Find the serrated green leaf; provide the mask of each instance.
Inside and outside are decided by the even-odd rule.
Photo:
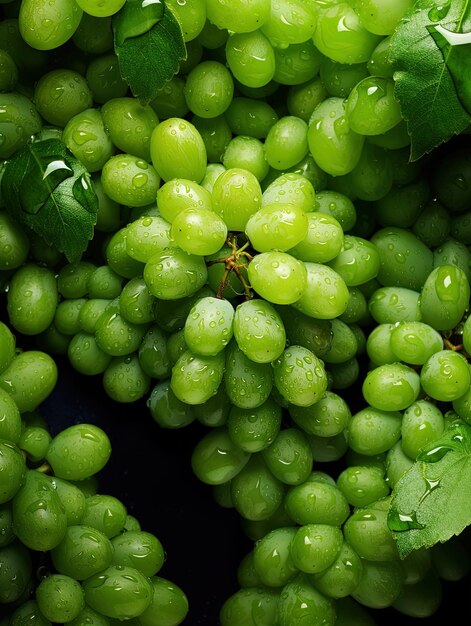
[[[52,242],[59,251],[63,252],[70,262],[79,260],[93,234],[97,218],[98,200],[89,173],[60,140],[50,139],[28,144],[18,152],[7,162],[2,180],[2,193],[7,211],[19,222],[25,224],[48,242]]]
[[[169,7],[161,0],[127,0],[124,6],[113,18],[114,46],[118,61],[121,75],[127,81],[134,96],[144,104],[155,98],[159,89],[178,72],[180,61],[186,58],[186,49],[180,24]]]
[[[442,437],[421,452],[417,460],[394,487],[388,517],[388,525],[393,533],[401,558],[407,556],[411,551],[421,548],[428,548],[439,542],[445,542],[453,536],[461,533],[471,522],[471,427],[459,419],[447,429]]]
[[[398,100],[411,137],[411,160],[416,160],[467,128],[471,122],[471,117],[461,101],[449,64],[449,49],[441,49],[435,40],[433,34],[439,26],[451,32],[468,32],[471,28],[471,21],[468,8],[469,0],[450,0],[445,3],[438,0],[419,0],[400,24],[391,38],[391,59],[394,69],[395,93]]]

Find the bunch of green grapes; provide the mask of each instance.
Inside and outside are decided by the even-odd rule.
[[[23,229],[0,207],[0,282],[4,285],[8,322],[17,333],[35,339],[43,353],[65,355],[74,369],[86,376],[101,376],[106,393],[117,402],[132,403],[145,398],[151,417],[163,428],[179,429],[197,420],[210,429],[196,445],[191,464],[198,479],[212,487],[218,503],[236,510],[255,549],[243,559],[237,576],[241,589],[221,607],[221,625],[297,626],[304,619],[327,626],[371,625],[371,610],[392,606],[402,614],[424,618],[436,612],[441,600],[441,580],[457,580],[469,570],[468,548],[457,539],[400,560],[387,520],[392,488],[419,457],[456,419],[471,423],[470,382],[471,324],[468,320],[471,276],[470,166],[467,152],[460,145],[410,164],[409,136],[394,94],[393,69],[387,56],[390,36],[412,2],[408,0],[302,1],[298,0],[197,0],[168,3],[181,23],[188,54],[179,71],[148,105],[131,95],[113,50],[111,17],[122,4],[73,3],[22,0],[18,15],[1,21],[4,120],[0,156],[9,160],[29,139],[59,138],[90,173],[99,201],[95,237],[79,262],[69,264],[54,245]],[[7,382],[23,355],[14,355],[0,372],[0,382],[21,408],[21,395]],[[47,11],[55,33],[50,40],[34,18],[39,5]],[[65,51],[57,69],[48,67],[55,48]],[[336,474],[318,469],[338,462]]]
[[[51,392],[57,380],[57,367],[50,355],[34,350],[16,351],[16,338],[5,324],[0,323],[0,564],[0,612],[3,624],[16,625],[27,623],[46,626],[52,623],[69,623],[75,626],[90,624],[101,626],[139,616],[141,625],[170,624],[176,626],[184,620],[188,611],[187,597],[177,585],[158,575],[165,561],[164,547],[154,534],[141,529],[138,519],[128,513],[125,505],[116,497],[99,492],[99,474],[111,456],[111,441],[102,429],[92,424],[78,423],[52,435],[47,422],[38,408]]]

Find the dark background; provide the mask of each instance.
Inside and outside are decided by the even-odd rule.
[[[55,357],[59,365],[59,380],[55,390],[42,406],[41,411],[54,433],[76,422],[90,422],[98,425],[106,431],[111,440],[113,451],[109,462],[99,475],[100,492],[113,495],[121,499],[131,513],[140,521],[142,528],[157,535],[167,552],[167,560],[159,574],[180,586],[186,592],[191,608],[183,626],[217,626],[219,609],[226,598],[238,589],[236,571],[241,559],[253,546],[241,529],[239,516],[234,510],[221,508],[214,500],[211,487],[200,482],[192,473],[190,459],[195,443],[209,430],[197,422],[178,430],[161,429],[153,420],[143,400],[132,404],[117,404],[104,393],[100,377],[87,377],[76,373],[64,359]],[[471,577],[469,575],[460,582],[444,583],[444,599],[438,612],[431,618],[410,618],[392,609],[370,611],[379,626],[398,624],[402,626],[437,626],[450,619],[450,612],[469,611],[468,589]],[[317,467],[329,472],[327,463]]]

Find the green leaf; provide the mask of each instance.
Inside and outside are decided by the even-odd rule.
[[[186,49],[180,24],[169,7],[161,0],[127,0],[122,9],[113,16],[114,45],[122,77],[127,81],[134,96],[144,104],[155,98],[159,89],[178,72],[180,61],[186,58]]]
[[[394,486],[388,517],[388,524],[394,536],[402,559],[412,551],[423,547],[427,548],[439,542],[445,542],[453,536],[461,533],[471,522],[471,427],[461,420],[457,420],[445,432],[442,437],[421,451],[415,463]]]
[[[63,252],[70,263],[79,260],[93,234],[97,217],[98,201],[89,173],[60,140],[50,139],[28,144],[14,155],[6,164],[2,181],[2,193],[7,211],[18,221],[29,227],[48,242],[52,242],[59,251]]]
[[[400,24],[391,38],[391,60],[394,68],[395,92],[411,138],[411,160],[416,160],[467,128],[471,122],[470,114],[461,99],[461,86],[454,81],[469,70],[469,65],[457,70],[456,66],[461,64],[460,57],[462,52],[456,57],[451,44],[441,45],[436,41],[436,37],[443,37],[443,29],[450,32],[470,32],[471,22],[469,0],[449,0],[445,2],[438,0],[419,0]]]

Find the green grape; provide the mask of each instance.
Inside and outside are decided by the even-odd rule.
[[[347,118],[351,129],[362,135],[378,135],[386,132],[398,124],[402,118],[399,105],[394,95],[394,83],[392,79],[372,76],[364,79],[357,83],[348,96],[346,107]]]
[[[1,457],[0,462],[1,471],[2,471],[0,483],[0,503],[5,503],[12,499],[22,486],[24,482],[27,468],[25,462],[21,449],[12,442],[2,439],[0,442]]]
[[[310,152],[318,166],[332,176],[340,176],[352,171],[359,161],[364,142],[364,136],[356,133],[350,129],[346,114],[344,99],[337,97],[329,97],[315,108],[310,118],[307,137]]]
[[[204,177],[207,161],[206,149],[202,137],[192,123],[182,118],[172,117],[160,122],[154,129],[151,136],[151,157],[154,168],[162,179],[166,182],[174,178],[180,178],[189,179],[199,183]]]
[[[212,206],[211,194],[205,188],[191,180],[178,178],[175,178],[163,184],[159,189],[157,193],[157,203],[160,214],[165,221],[171,224],[180,213],[188,208],[211,210]]]
[[[89,14],[90,13],[83,12],[80,22],[71,39],[76,48],[84,52],[94,55],[100,55],[111,51],[113,47],[113,35],[110,16],[106,17],[96,17]],[[94,91],[91,85],[92,91]]]
[[[368,466],[357,466],[351,465],[341,472],[337,479],[337,485],[352,506],[359,507],[365,507],[380,499],[389,495],[390,489],[384,477],[384,470],[374,465]]]
[[[398,597],[403,587],[403,569],[399,561],[370,561],[364,558],[363,563],[363,573],[359,584],[350,596],[364,606],[375,609],[385,608],[391,606]]]
[[[242,624],[249,626],[257,624],[260,626],[269,626],[275,623],[279,598],[279,595],[277,591],[265,588],[261,585],[251,585],[246,588],[239,589],[227,598],[224,602],[219,613],[219,618],[221,626],[239,626]]]
[[[413,464],[413,460],[404,453],[402,449],[401,441],[397,441],[389,450],[386,457],[386,474],[389,485],[393,488],[402,477],[410,468]]]
[[[190,349],[181,355],[173,367],[171,377],[171,387],[178,399],[191,405],[201,404],[213,396],[221,383],[224,371],[224,355],[220,352],[215,355],[200,355],[192,353]]]
[[[154,323],[147,331],[143,338],[138,352],[139,362],[144,372],[152,378],[161,379],[166,378],[170,375],[171,369],[171,363],[169,353],[167,346],[168,335]]]
[[[347,403],[336,393],[329,391],[325,391],[322,397],[315,403],[307,407],[294,404],[290,404],[288,408],[290,416],[297,425],[309,435],[317,435],[321,437],[332,437],[342,432],[349,424],[351,413]]]
[[[242,33],[255,31],[263,25],[268,19],[270,15],[270,0],[256,0],[252,3],[247,0],[237,0],[233,2],[229,6],[221,0],[206,0],[207,19],[221,29],[226,29],[235,33]]]
[[[218,299],[210,297],[199,299],[192,308],[185,323],[184,332],[184,336],[187,347],[196,354],[213,356],[222,351],[232,338],[233,328],[234,310],[232,304],[226,300]]]
[[[151,293],[156,297],[162,300],[174,300],[194,295],[203,287],[207,278],[207,269],[203,258],[194,254],[190,254],[178,248],[168,248],[151,256],[145,265],[143,277]]]
[[[355,451],[363,455],[372,456],[385,452],[392,448],[396,442],[398,442],[401,435],[401,429],[402,415],[399,411],[389,410],[383,410],[370,406],[355,413],[352,417],[348,426],[349,438],[349,445]]]
[[[407,11],[414,4],[409,0],[392,1],[390,0],[357,0],[354,4],[355,10],[358,14],[362,23],[369,31],[378,35],[389,35],[393,33],[396,27]]]
[[[288,115],[282,117],[272,125],[265,140],[265,151],[266,159],[269,165],[277,170],[285,170],[295,165],[305,157],[308,151],[308,126],[305,121],[297,117]]]
[[[70,480],[82,480],[95,474],[105,466],[111,456],[111,443],[106,433],[100,428],[92,424],[82,424],[71,425],[57,434],[53,439],[48,449],[46,459],[53,469],[55,476]]]
[[[151,164],[139,157],[131,154],[122,153],[111,157],[104,164],[101,175],[101,182],[105,193],[112,201],[131,207],[143,207],[153,202],[160,184],[160,176]]]
[[[262,181],[266,176],[270,167],[265,157],[265,146],[260,140],[254,137],[246,136],[237,136],[230,140],[222,154],[222,161],[226,169],[237,168],[248,170],[256,176],[257,180]]]
[[[238,305],[235,311],[233,331],[238,346],[249,359],[258,363],[270,363],[279,357],[285,348],[286,340],[286,335],[283,323],[278,313],[270,303],[259,299],[253,299]]]
[[[307,214],[308,229],[306,236],[293,247],[289,249],[289,253],[300,260],[313,263],[326,263],[338,256],[344,244],[344,234],[340,223],[333,217],[319,211],[312,211]]]
[[[236,96],[226,110],[224,116],[232,132],[236,135],[248,136],[260,139],[265,139],[271,127],[279,118],[278,114],[272,106],[267,102],[240,96]]]
[[[111,157],[115,150],[112,141],[109,136],[105,131],[104,123],[101,113],[96,109],[86,109],[70,118],[63,131],[62,139],[69,149],[79,161],[80,160],[89,172],[95,172],[100,171],[105,164]]]
[[[139,624],[142,626],[177,626],[183,622],[188,613],[189,607],[188,600],[184,592],[179,586],[168,580],[154,575],[150,580],[153,590],[152,600],[149,606],[144,612],[139,615]]]
[[[204,425],[212,428],[222,426],[226,423],[232,405],[225,390],[224,385],[220,385],[215,395],[214,395],[203,404],[193,406],[192,410],[197,420]]]
[[[342,540],[339,553],[335,560],[326,568],[308,577],[312,585],[325,596],[337,599],[341,598],[345,598],[351,594],[360,581],[362,573],[362,562],[360,557],[346,541]],[[335,606],[337,610],[338,605],[336,602]],[[331,529],[334,527],[328,526],[326,527]],[[336,623],[338,625],[338,615]]]
[[[9,92],[14,90],[18,81],[18,69],[12,57],[7,50],[2,50],[0,57],[0,91],[5,92]]]
[[[237,570],[237,582],[242,589],[253,587],[259,587],[263,585],[255,570],[253,562],[253,549],[240,560]]]
[[[423,365],[420,374],[420,382],[426,394],[433,399],[445,402],[450,402],[459,398],[468,391],[471,380],[471,373],[466,359],[461,353],[450,350],[440,350],[431,355]]]
[[[366,62],[381,39],[367,30],[354,9],[348,4],[344,2],[339,2],[322,10],[319,16],[316,30],[313,35],[313,41],[322,54],[337,62],[351,64]]]
[[[16,444],[19,442],[22,432],[22,419],[20,413],[16,404],[12,398],[6,390],[0,388],[0,439]],[[0,333],[3,326],[0,323]],[[14,335],[11,334],[11,335],[14,343]],[[13,350],[15,344],[12,344]],[[5,326],[3,327],[7,329],[9,329]]]
[[[161,121],[174,117],[184,118],[189,110],[184,94],[185,81],[182,77],[175,75],[169,80],[159,89],[155,91],[155,96],[149,103],[154,110]]]
[[[84,304],[80,310],[79,317],[79,323],[81,327],[86,333],[90,334],[94,333],[101,315],[112,301],[110,299],[100,298],[89,298]]]
[[[137,98],[129,97],[119,97],[107,100],[101,108],[101,112],[105,128],[113,144],[121,151],[140,158],[147,162],[151,161],[150,140],[152,132],[159,122],[157,115],[150,105],[142,105]]]
[[[127,510],[124,504],[117,498],[111,495],[95,494],[86,498],[86,508],[80,524],[86,526],[90,526],[98,530],[110,539],[122,532],[126,519]]]
[[[111,52],[94,58],[90,62],[86,71],[86,79],[93,96],[93,100],[98,104],[104,104],[109,100],[126,96],[129,87],[128,83],[120,76],[117,56]],[[112,41],[111,24],[108,30],[110,37],[110,45]],[[104,52],[109,49],[107,42]],[[108,18],[89,18],[92,19],[102,19],[106,20]],[[81,25],[75,34],[80,30]],[[103,30],[106,34],[107,29]],[[83,18],[81,24],[85,20]]]
[[[57,382],[58,376],[58,368],[52,357],[42,351],[34,350],[26,350],[16,354],[8,367],[0,373],[0,387],[8,392],[16,404],[21,413],[34,410],[46,399],[53,390]]]
[[[95,17],[108,17],[118,12],[124,4],[124,0],[81,0],[77,3],[83,11]]]
[[[286,484],[291,485],[297,485],[303,483],[308,477],[312,469],[313,457],[308,438],[303,432],[296,428],[283,428],[278,434],[272,443],[267,447],[263,449],[261,453],[265,462],[272,473],[277,479]]]
[[[43,331],[51,324],[54,317],[58,299],[56,276],[50,268],[40,267],[30,261],[15,271],[9,283],[7,298],[7,310],[10,323],[17,331],[27,335],[35,335]]]
[[[95,333],[95,337],[98,347],[106,353],[112,356],[124,356],[130,354],[138,349],[147,330],[147,326],[143,324],[136,324],[128,321],[120,312],[120,299],[116,298],[110,302],[110,304],[101,315],[97,322]]]
[[[190,207],[180,212],[175,218],[172,223],[171,231],[171,236],[176,245],[189,254],[204,256],[213,254],[219,250],[226,241],[227,233],[227,226],[223,219],[213,211],[202,207],[194,208]]]
[[[157,216],[147,216],[136,219],[127,225],[125,240],[127,254],[133,259],[145,263],[155,254],[161,252],[171,245],[170,225],[163,217]]]
[[[221,174],[214,183],[212,194],[213,209],[225,222],[228,230],[244,231],[248,220],[261,206],[262,192],[258,181],[254,174],[246,170],[239,168],[230,168]]]
[[[26,474],[25,481],[13,499],[12,511],[14,532],[20,541],[32,550],[45,551],[50,550],[60,543],[65,534],[67,526],[67,517],[63,505],[50,477],[44,475],[34,470],[29,470]]]
[[[81,490],[75,485],[68,481],[55,477],[53,479],[54,485],[65,510],[68,525],[78,524],[82,518],[85,508],[85,497]]]
[[[202,59],[204,51],[202,45],[197,38],[186,43],[186,59],[180,61],[179,74],[183,76],[183,77],[191,71]]]
[[[418,400],[404,411],[401,429],[401,443],[402,449],[406,455],[412,459],[416,459],[422,447],[432,443],[442,435],[444,428],[444,419],[441,410],[434,404],[427,400]]]
[[[357,287],[351,287],[349,290],[349,298],[346,310],[339,318],[342,321],[350,325],[355,324],[360,328],[370,323],[372,319],[368,310],[368,303],[362,291]],[[365,339],[365,344],[364,348],[366,348],[366,336]]]
[[[364,560],[385,562],[399,559],[399,555],[396,543],[390,530],[387,523],[388,511],[379,510],[372,507],[358,508],[347,520],[343,528],[345,539],[357,554]]]
[[[350,185],[352,195],[357,199],[371,202],[380,200],[386,196],[390,191],[393,183],[393,175],[392,164],[390,160],[388,151],[379,146],[374,145],[372,142],[365,142],[362,149],[359,161],[351,172],[350,172],[343,178],[345,184]]]
[[[103,373],[111,362],[112,356],[103,351],[99,346],[93,334],[81,331],[72,337],[67,348],[67,356],[73,368],[82,374],[92,376]]]
[[[275,53],[269,41],[259,29],[249,33],[231,33],[225,44],[225,54],[227,64],[234,78],[240,83],[251,88],[258,88],[269,84],[273,77],[275,72]]]
[[[320,66],[322,59],[322,55],[313,43],[311,38],[301,43],[293,43],[286,47],[282,48],[274,48],[275,56],[275,72],[272,78],[279,84],[288,86],[299,85],[311,80],[318,75]]]
[[[46,121],[55,126],[64,127],[76,115],[92,107],[92,94],[84,77],[76,71],[65,69],[57,69],[44,74],[35,86],[34,99],[37,110]]]
[[[282,417],[281,407],[269,397],[261,406],[253,408],[242,408],[235,406],[231,407],[227,417],[227,431],[232,441],[243,450],[251,453],[258,452],[268,447],[274,441],[280,430]]]
[[[380,263],[380,257],[375,245],[368,241],[362,238],[347,234],[344,238],[343,248],[335,258],[329,262],[329,266],[338,273],[349,287],[356,286],[367,282],[376,277],[379,271]]]
[[[43,578],[36,589],[35,596],[39,609],[46,619],[56,623],[66,623],[77,617],[77,616],[84,607],[85,602],[82,588],[78,582],[71,577],[59,574],[52,574]]]
[[[278,390],[287,401],[297,406],[307,407],[320,400],[327,388],[327,376],[322,361],[309,350],[301,346],[292,345],[286,348],[283,352],[273,363],[274,377],[274,382]]]
[[[191,112],[203,118],[212,118],[221,115],[227,108],[232,100],[234,88],[231,72],[223,64],[216,61],[208,60],[200,63],[190,71],[186,78],[184,93],[187,104]]]
[[[357,218],[355,206],[349,198],[343,194],[333,191],[327,190],[316,194],[314,207],[314,211],[324,213],[330,215],[339,222],[344,232],[350,231],[355,225]]]
[[[419,324],[422,317],[420,303],[420,292],[404,287],[381,287],[374,291],[368,301],[368,309],[374,320],[380,324],[400,323],[403,324]]]
[[[273,377],[272,368],[269,363],[257,363],[248,358],[233,339],[228,345],[227,350],[224,377],[224,385],[228,396],[232,404],[243,409],[253,409],[262,405],[269,398],[273,385]]]
[[[391,348],[397,359],[409,364],[418,365],[422,365],[435,353],[443,350],[443,339],[439,333],[429,325],[416,321],[408,322],[404,321],[396,324],[391,334]]]
[[[181,428],[190,424],[195,420],[195,416],[193,406],[186,403],[177,398],[170,386],[170,380],[164,380],[156,385],[152,390],[146,403],[151,416],[160,427],[170,429]]]
[[[408,184],[403,185],[399,187],[393,187],[384,197],[379,199],[376,209],[376,214],[378,222],[384,226],[393,226],[406,229],[411,228],[423,209],[430,200],[430,186],[426,179],[421,177]]]
[[[146,576],[150,577],[155,575],[161,568],[165,559],[165,554],[161,543],[156,536],[151,533],[143,531],[128,531],[113,538],[111,544],[113,549],[112,556],[112,564],[119,566],[129,566],[136,569]]]
[[[282,0],[284,1],[272,5],[269,18],[262,26],[261,30],[274,46],[280,48],[284,48],[293,43],[302,43],[308,40],[313,34],[316,28],[318,9],[315,3],[312,5],[306,5],[298,0]]]
[[[254,547],[254,567],[263,584],[269,587],[282,587],[290,581],[299,571],[293,561],[290,550],[293,539],[297,531],[296,527],[280,527],[270,532],[257,542]]]
[[[65,299],[80,298],[85,297],[88,293],[88,282],[96,267],[94,263],[87,261],[80,261],[76,263],[68,263],[61,268],[57,276],[57,287],[59,292]]]
[[[109,617],[122,620],[136,617],[143,613],[152,602],[153,588],[149,579],[133,567],[125,566],[111,566],[88,578],[82,585],[87,605],[99,613]]]
[[[16,541],[9,545],[0,549],[0,557],[2,565],[0,572],[0,601],[2,605],[12,603],[21,599],[25,591],[27,591],[32,572],[32,561],[30,553],[22,543]]]
[[[302,174],[291,172],[277,175],[275,179],[267,185],[262,194],[262,207],[273,204],[285,204],[294,205],[300,208],[307,213],[312,211],[315,199],[315,191],[312,183]]]
[[[444,243],[433,251],[433,268],[443,265],[455,265],[465,272],[467,279],[471,284],[471,252],[465,244],[451,238],[448,238]]]
[[[221,48],[227,41],[229,34],[225,29],[220,29],[207,19],[206,20],[198,36],[198,40],[205,49],[212,50],[216,50]]]
[[[248,275],[252,288],[264,299],[275,304],[290,304],[297,303],[307,288],[308,273],[304,264],[287,253],[273,250],[256,255],[248,266]]]
[[[102,380],[104,390],[109,397],[118,402],[125,403],[131,403],[136,402],[146,395],[150,386],[150,377],[145,373],[140,364],[137,352],[123,356],[114,357],[104,371]]]
[[[338,62],[326,56],[321,61],[319,75],[320,73],[320,79],[326,93],[325,97],[332,96],[334,97],[347,98],[354,87],[362,80],[368,76],[368,71],[365,63],[354,63],[354,64]]]
[[[231,481],[231,501],[233,506],[242,517],[251,520],[263,520],[269,518],[278,508],[282,502],[284,493],[284,484],[275,477],[268,467],[260,454],[253,454],[247,463]]]
[[[307,123],[309,120],[315,107],[327,98],[328,94],[321,79],[317,76],[312,79],[297,85],[293,85],[289,89],[286,102],[289,114],[302,119]]]
[[[48,328],[37,336],[36,341],[38,347],[45,352],[51,355],[66,355],[71,338],[71,335],[65,335],[59,332],[54,322]]]
[[[30,242],[23,228],[4,211],[0,211],[0,270],[6,270],[20,268],[28,258],[30,247]]]
[[[299,243],[306,237],[308,230],[308,217],[303,209],[294,204],[272,203],[263,206],[250,217],[246,224],[245,231],[255,249],[260,252],[268,252],[273,249],[286,251]]]
[[[432,270],[433,254],[429,248],[410,231],[402,228],[394,227],[387,227],[376,231],[369,241],[375,245],[380,255],[380,266],[377,278],[381,285],[403,287],[420,291],[428,276]]]
[[[339,555],[343,544],[343,535],[341,530],[334,526],[319,524],[309,524],[300,527],[292,540],[290,549],[294,564],[301,571],[309,574],[313,574],[321,572],[331,566]]]
[[[461,268],[447,264],[439,266],[432,270],[426,279],[421,291],[420,308],[423,322],[438,331],[443,330],[451,330],[460,322],[469,303],[470,293],[470,286],[467,276]]]
[[[226,149],[232,137],[232,133],[229,125],[226,120],[225,115],[221,114],[211,118],[194,115],[192,116],[191,121],[200,134],[204,142],[207,154],[208,164],[212,162],[217,163],[221,161]],[[204,188],[203,182],[207,177],[207,169],[201,184]]]
[[[295,626],[303,621],[318,626],[322,624],[326,626],[333,626],[336,622],[336,614],[333,602],[318,591],[310,584],[306,575],[301,574],[286,584],[281,593],[278,608],[278,623],[282,626]]]
[[[142,277],[134,277],[127,282],[123,288],[119,298],[119,311],[121,316],[126,320],[132,324],[147,324],[154,321],[153,308],[155,299],[148,289]]]
[[[394,363],[381,365],[369,371],[364,380],[362,387],[362,392],[366,402],[375,408],[384,411],[399,411],[405,409],[413,403],[417,398],[420,392],[421,379],[415,370],[401,363]]]
[[[40,462],[45,456],[52,438],[48,431],[44,428],[32,426],[29,426],[24,428],[19,441],[18,442],[18,447],[25,452],[29,460],[31,460],[34,464]]]
[[[169,5],[174,12],[183,32],[183,37],[185,42],[190,41],[196,38],[204,27],[206,20],[206,3],[202,0],[186,0],[183,2],[179,2],[174,0],[170,0]]]
[[[81,524],[68,526],[62,541],[51,550],[51,556],[54,567],[60,573],[82,581],[110,566],[112,562],[113,551],[111,542],[102,532],[91,526]]]
[[[433,572],[429,572],[425,579],[414,584],[404,586],[399,595],[392,605],[399,613],[416,618],[427,618],[436,613],[443,599],[443,592],[441,582],[439,576]]]
[[[170,364],[174,365],[178,359],[188,348],[185,341],[184,336],[184,328],[174,332],[168,337],[166,346]]]
[[[345,312],[348,303],[349,295],[348,288],[342,276],[329,266],[318,263],[305,262],[304,265],[307,271],[307,286],[302,293],[301,297],[292,303],[293,307],[310,316],[317,319],[333,319]]]
[[[51,50],[59,47],[72,37],[80,22],[82,15],[82,9],[72,0],[54,0],[50,3],[43,0],[27,0],[21,4],[18,21],[21,36],[28,45],[39,50]]]
[[[199,480],[206,484],[213,485],[217,485],[225,483],[235,477],[249,461],[251,455],[233,443],[225,427],[220,427],[212,430],[203,436],[196,445],[191,456],[191,465],[194,473]]]

